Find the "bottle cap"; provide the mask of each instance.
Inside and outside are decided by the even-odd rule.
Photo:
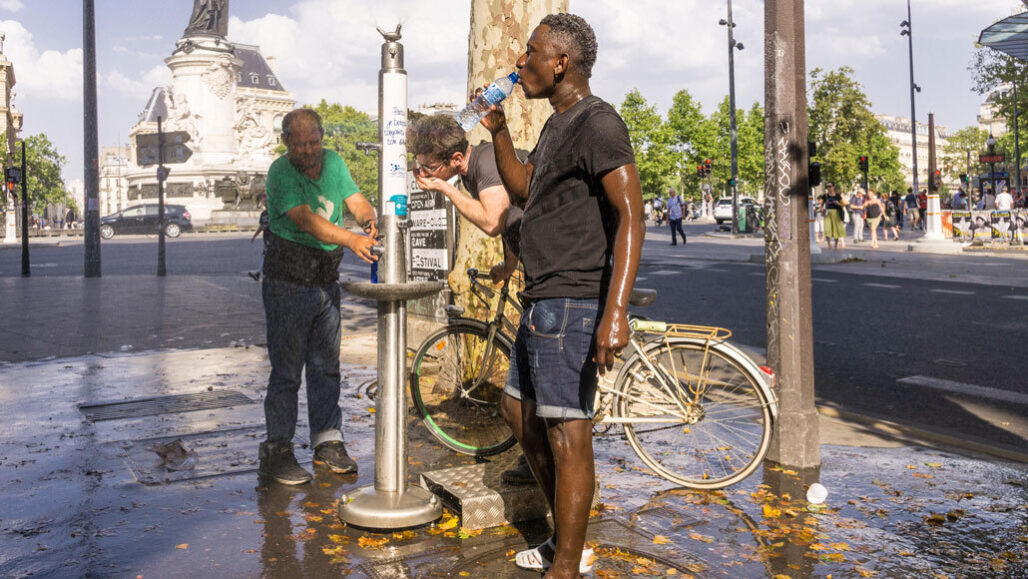
[[[519,79],[519,73],[516,71],[514,71],[508,75],[508,79],[511,80],[512,83],[517,84],[517,83]]]

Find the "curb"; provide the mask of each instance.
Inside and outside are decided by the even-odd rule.
[[[822,403],[816,405],[820,415],[832,418],[860,423],[876,431],[893,437],[920,444],[920,441],[927,441],[979,454],[987,455],[1011,461],[1028,464],[1028,454],[1023,450],[1006,445],[986,442],[979,439],[959,437],[932,429],[903,425],[873,415],[854,413],[829,404]]]

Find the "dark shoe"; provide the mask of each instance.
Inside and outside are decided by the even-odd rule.
[[[255,281],[259,281],[260,279],[260,272],[248,272],[249,277],[250,277]]]
[[[513,467],[501,473],[501,482],[512,485],[522,485],[531,484],[536,482],[533,474],[527,462],[526,457],[522,454],[518,460],[518,463]]]
[[[357,472],[357,464],[348,454],[342,441],[330,441],[319,444],[315,450],[314,460],[315,464],[327,466],[332,472],[344,474]]]
[[[687,244],[687,239],[683,237],[682,244]]]
[[[676,243],[670,243],[671,246],[675,246],[678,244]]]
[[[312,475],[301,467],[295,457],[291,443],[273,442],[265,442],[260,445],[259,456],[260,463],[258,472],[260,476],[269,478],[281,484],[288,485],[298,485],[312,481]]]

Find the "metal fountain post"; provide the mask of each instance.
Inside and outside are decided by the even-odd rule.
[[[407,460],[406,337],[406,300],[419,298],[441,290],[443,282],[407,283],[403,229],[407,226],[407,161],[406,140],[407,118],[407,76],[403,66],[403,47],[400,43],[400,25],[395,32],[379,31],[385,39],[382,49],[382,66],[379,76],[379,143],[373,147],[379,150],[379,230],[384,242],[380,250],[379,278],[382,283],[342,282],[342,287],[352,294],[378,300],[378,388],[376,396],[375,483],[343,495],[340,501],[339,516],[344,523],[368,529],[400,529],[427,524],[441,517],[442,507],[437,497],[420,487],[408,484]]]

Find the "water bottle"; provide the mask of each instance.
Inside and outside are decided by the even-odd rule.
[[[378,262],[374,260],[371,264],[371,270],[370,279],[371,283],[379,283],[378,276]]]
[[[499,103],[511,94],[519,78],[519,74],[515,71],[504,77],[499,78],[480,94],[455,117],[463,130],[469,133],[490,110],[491,106]]]

